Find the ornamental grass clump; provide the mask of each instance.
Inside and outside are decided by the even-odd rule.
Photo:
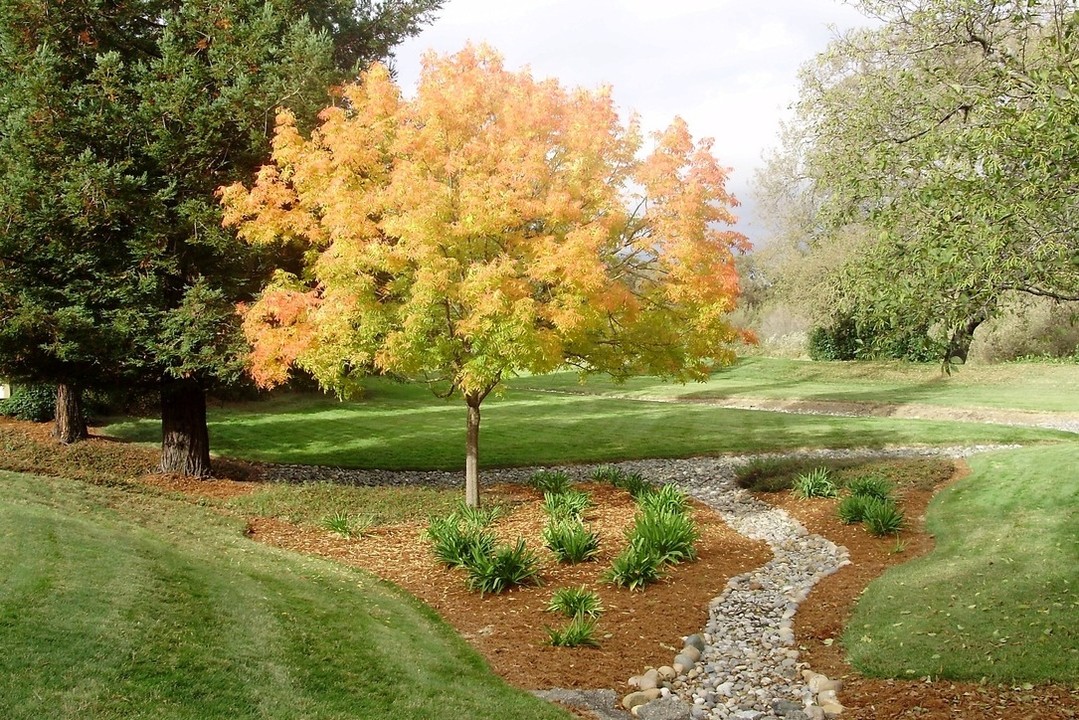
[[[643,512],[670,512],[683,515],[689,508],[689,500],[687,495],[674,484],[666,484],[641,494],[637,498],[637,503]]]
[[[604,580],[617,586],[633,590],[642,589],[647,585],[657,581],[662,577],[662,560],[655,551],[639,543],[631,542],[614,560],[611,567],[603,576]]]
[[[697,555],[695,546],[698,536],[694,521],[685,513],[662,510],[650,510],[639,513],[635,518],[634,525],[626,533],[631,545],[641,546],[658,557],[661,563],[672,564],[696,559]]]
[[[555,591],[547,607],[548,611],[561,613],[569,617],[585,616],[591,618],[598,618],[604,610],[599,596],[596,592],[582,586],[580,587],[564,587]]]
[[[546,629],[550,644],[555,647],[598,647],[599,643],[595,640],[595,633],[597,624],[597,620],[581,615],[572,618],[565,628],[559,629],[548,627]]]
[[[544,541],[547,546],[560,562],[574,564],[594,559],[599,549],[599,538],[597,533],[586,528],[580,520],[575,518],[556,518],[552,517],[543,532]]]
[[[544,493],[561,493],[570,489],[571,484],[571,480],[568,474],[562,470],[537,470],[531,476],[529,483],[531,486]]]
[[[614,486],[627,491],[635,500],[644,494],[653,491],[653,486],[639,473],[633,472],[631,473],[624,473],[615,481],[611,481]]]
[[[482,593],[501,593],[515,586],[530,584],[539,584],[539,560],[535,553],[527,549],[524,538],[519,538],[514,546],[506,545],[495,548],[488,552],[476,551],[465,566],[469,574],[468,581],[469,588]]]
[[[617,487],[619,483],[625,476],[625,472],[611,465],[604,465],[594,468],[589,478],[594,482],[601,483],[608,483]]]
[[[870,498],[865,508],[863,521],[867,530],[874,536],[881,537],[898,533],[904,526],[905,519],[903,513],[892,500],[882,501]]]
[[[593,504],[587,492],[569,489],[559,492],[545,492],[543,508],[548,517],[553,520],[568,519],[582,519],[586,510]]]
[[[847,483],[847,490],[854,496],[870,497],[882,501],[886,501],[892,499],[893,485],[887,480],[877,476],[865,476],[856,478]]]
[[[820,467],[798,476],[793,485],[793,492],[797,497],[806,498],[834,498],[838,496],[838,487],[831,477],[829,470],[824,467]]]
[[[849,495],[841,500],[837,507],[837,513],[840,520],[845,524],[854,524],[862,522],[865,518],[866,506],[873,502],[879,502],[873,498],[862,495]]]
[[[323,528],[346,538],[361,537],[372,525],[371,519],[363,516],[354,516],[340,511],[324,518],[321,524]]]
[[[432,550],[437,559],[448,567],[465,568],[477,554],[482,555],[490,553],[494,548],[496,541],[494,534],[480,526],[463,521],[462,517],[455,512],[443,517],[431,519],[426,534],[432,545]]]

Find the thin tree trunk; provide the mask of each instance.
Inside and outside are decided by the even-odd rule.
[[[161,472],[198,477],[209,477],[211,472],[208,431],[206,421],[206,394],[197,382],[191,380],[168,381],[161,388],[162,443]]]
[[[57,385],[53,435],[60,442],[64,444],[72,444],[89,436],[82,410],[81,393],[77,387],[64,383]]]
[[[479,481],[478,477],[479,453],[480,407],[483,398],[476,395],[469,395],[465,397],[468,408],[466,446],[466,502],[469,507],[479,507]]]

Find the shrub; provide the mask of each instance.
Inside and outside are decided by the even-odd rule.
[[[342,512],[338,512],[323,519],[321,523],[322,527],[345,538],[358,537],[362,536],[370,527],[372,522],[369,518],[350,515]]]
[[[852,495],[875,498],[882,501],[890,499],[892,495],[893,486],[890,482],[883,478],[875,476],[866,476],[856,478],[847,483],[847,488]]]
[[[477,554],[487,554],[493,551],[496,540],[494,534],[474,525],[463,523],[461,517],[454,512],[444,517],[432,519],[426,533],[433,546],[433,552],[438,560],[449,567],[466,567]]]
[[[587,529],[578,519],[560,519],[552,518],[543,532],[544,542],[560,562],[575,564],[593,559],[598,552],[599,544],[599,538],[596,533]]]
[[[674,484],[665,484],[658,488],[641,494],[637,498],[638,505],[645,512],[670,512],[683,514],[689,509],[689,500],[686,494]]]
[[[823,361],[847,361],[856,359],[862,347],[862,340],[859,336],[858,329],[853,319],[847,317],[843,317],[834,322],[830,327],[819,326],[812,328],[808,335],[807,342],[809,355],[812,360]]]
[[[537,470],[532,475],[529,482],[530,485],[544,493],[560,493],[569,490],[571,483],[570,477],[565,471],[559,470]]]
[[[560,492],[544,492],[544,511],[552,520],[565,519],[581,519],[584,513],[592,504],[591,499],[586,492],[574,490],[567,490]]]
[[[845,524],[854,524],[862,522],[865,518],[865,514],[866,506],[875,499],[864,495],[848,495],[838,504],[837,511],[840,520]]]
[[[0,414],[12,417],[19,420],[35,422],[46,422],[54,419],[56,395],[57,389],[55,385],[44,384],[16,385],[11,397],[0,402]]]
[[[611,567],[603,576],[604,580],[617,586],[635,590],[640,589],[649,584],[658,581],[662,575],[661,571],[662,561],[655,551],[639,543],[631,542],[614,560]]]
[[[809,472],[800,474],[794,483],[793,491],[796,496],[804,498],[833,498],[838,496],[838,488],[831,478],[829,470],[824,467],[819,467]]]
[[[864,516],[864,522],[867,529],[872,535],[879,537],[897,533],[901,530],[904,524],[904,515],[891,499],[887,501],[870,500],[865,507]]]
[[[685,514],[666,511],[650,511],[637,514],[633,527],[627,533],[630,543],[638,545],[654,553],[662,563],[674,564],[686,560],[694,560],[697,556],[695,546],[698,535],[693,519]]]
[[[539,561],[535,553],[527,549],[524,538],[519,538],[514,546],[500,546],[488,552],[476,550],[466,565],[469,574],[468,583],[470,589],[486,593],[500,593],[514,586],[539,583]]]
[[[559,647],[576,647],[581,646],[598,647],[598,643],[594,637],[597,620],[578,615],[571,620],[564,629],[546,628],[551,646]]]
[[[547,606],[547,610],[553,612],[559,612],[571,617],[585,616],[593,618],[597,618],[604,610],[601,603],[599,594],[582,586],[580,587],[567,587],[556,590]]]

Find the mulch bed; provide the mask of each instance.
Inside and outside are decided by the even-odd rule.
[[[402,587],[428,604],[485,656],[495,672],[513,684],[526,689],[567,688],[627,688],[627,679],[651,666],[670,664],[684,637],[700,630],[706,622],[708,601],[720,594],[729,578],[765,563],[771,557],[764,543],[749,540],[732,531],[710,509],[697,504],[694,511],[701,535],[698,561],[674,566],[663,581],[637,593],[612,587],[598,578],[625,544],[622,532],[631,522],[636,508],[629,494],[605,484],[579,485],[591,494],[595,506],[586,516],[586,523],[600,535],[601,552],[596,561],[574,565],[561,565],[544,549],[543,586],[518,588],[502,594],[482,596],[466,588],[465,572],[438,567],[423,536],[425,525],[414,523],[379,528],[360,540],[346,540],[320,530],[298,527],[277,519],[251,518],[251,537],[275,546],[335,559],[370,571]],[[555,588],[585,585],[599,593],[605,610],[598,627],[599,648],[553,648],[547,642],[546,626],[562,626],[566,619],[544,610]],[[542,494],[519,485],[500,485],[485,489],[485,500],[513,506],[512,512],[497,522],[497,533],[502,543],[525,537],[532,548],[542,548],[541,533],[546,520],[541,508]]]

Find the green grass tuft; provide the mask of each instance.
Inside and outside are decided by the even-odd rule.
[[[665,484],[658,488],[654,488],[650,491],[642,493],[637,496],[637,503],[643,512],[668,512],[678,514],[684,514],[690,507],[688,496],[674,484]]]
[[[562,470],[537,470],[532,475],[529,482],[530,485],[545,494],[550,493],[559,494],[564,493],[570,490],[572,483],[568,473]]]
[[[546,628],[550,644],[556,647],[598,647],[599,643],[595,638],[595,632],[597,624],[597,620],[581,615],[577,615],[570,620],[566,627],[560,629]]]
[[[637,543],[630,543],[613,561],[610,569],[603,575],[603,579],[611,584],[631,590],[639,590],[661,579],[663,562],[659,555],[652,549]]]
[[[697,556],[695,544],[699,536],[693,519],[684,513],[665,511],[647,511],[636,514],[634,525],[627,531],[627,537],[631,545],[636,545],[655,555],[661,563],[670,564],[695,560]]]
[[[548,491],[544,493],[543,511],[553,520],[581,520],[588,508],[592,506],[592,501],[587,492],[575,490],[566,490],[559,492]]]
[[[880,500],[873,498],[869,498],[863,510],[863,521],[868,532],[877,537],[882,537],[898,533],[904,526],[905,519],[903,513],[892,500]]]
[[[488,551],[476,550],[465,566],[468,572],[468,582],[469,588],[482,594],[489,593],[500,593],[516,586],[530,584],[540,584],[539,569],[539,560],[535,553],[527,549],[524,538],[519,538],[514,546],[500,546]]]
[[[873,498],[862,495],[849,495],[841,500],[837,507],[837,513],[840,520],[845,524],[856,524],[861,523],[865,519],[867,506],[876,500]]]
[[[466,523],[456,512],[440,518],[434,518],[430,521],[426,534],[432,545],[432,552],[439,561],[448,567],[466,568],[475,556],[488,554],[494,550],[496,539],[493,533],[477,525]]]
[[[846,487],[851,495],[869,497],[882,501],[886,501],[892,499],[893,487],[891,483],[884,478],[876,476],[865,476],[852,479],[846,483]]]
[[[811,471],[799,475],[795,481],[792,489],[795,496],[803,498],[834,498],[838,496],[838,488],[831,475],[830,471],[825,467],[818,467]]]
[[[574,564],[594,559],[599,550],[599,538],[596,533],[587,529],[579,519],[558,519],[552,517],[543,532],[543,536],[545,544],[560,562]]]
[[[323,519],[322,524],[323,528],[339,535],[344,538],[353,538],[362,537],[370,528],[372,524],[370,518],[337,512]]]
[[[561,588],[555,591],[547,607],[548,611],[561,613],[569,617],[586,616],[592,618],[598,618],[604,610],[599,595],[595,592],[583,586]]]
[[[615,487],[625,490],[636,500],[646,493],[650,493],[653,489],[653,485],[649,482],[638,472],[622,473],[613,483]]]

